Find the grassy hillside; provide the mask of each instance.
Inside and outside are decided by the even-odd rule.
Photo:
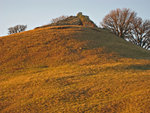
[[[2,37],[0,37],[0,112],[5,113],[9,112],[13,113],[28,112],[38,113],[39,112],[82,112],[121,113],[139,113],[143,112],[148,113],[150,110],[150,58],[150,52],[139,47],[131,44],[117,37],[108,31],[96,28],[89,28],[78,26],[59,26],[55,27],[51,27],[41,28],[29,31]]]

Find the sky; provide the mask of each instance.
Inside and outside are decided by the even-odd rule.
[[[78,12],[82,12],[84,15],[88,15],[90,18],[92,20],[99,26],[105,16],[112,10],[119,8],[129,8],[137,13],[138,16],[143,18],[144,19],[150,19],[150,8],[149,3],[150,5],[150,0],[0,0],[0,36],[3,36],[8,35],[8,28],[17,25],[27,25],[27,30],[30,30],[42,25],[45,25],[50,23],[52,18],[55,18],[64,15],[69,16],[73,15],[74,17]]]

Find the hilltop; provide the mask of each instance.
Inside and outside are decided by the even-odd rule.
[[[78,16],[71,16],[67,17],[64,19],[60,19],[59,21],[49,24],[38,27],[35,29],[40,28],[42,28],[54,26],[58,26],[69,25],[78,25],[86,27],[97,27],[95,23],[89,18],[89,16],[84,15],[80,12],[76,15]]]
[[[104,113],[109,112],[123,113],[128,112],[134,112],[138,113],[143,112],[149,112],[150,104],[150,95],[149,97],[150,89],[150,51],[145,50],[122,39],[113,34],[109,31],[95,27],[88,27],[80,25],[58,25],[56,26],[48,26],[20,33],[14,34],[0,38],[0,112],[13,112],[17,113],[24,112],[93,112],[100,112]],[[77,19],[78,18],[70,17],[69,18]]]

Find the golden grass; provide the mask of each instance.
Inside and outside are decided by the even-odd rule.
[[[0,78],[0,112],[5,113],[21,113],[23,112],[28,113],[48,112],[52,113],[63,112],[67,113],[82,112],[118,113],[148,113],[150,110],[150,68],[149,51],[143,50],[136,46],[129,44],[123,40],[116,37],[109,32],[97,29],[87,28],[76,26],[67,27],[54,27],[35,30],[12,35],[0,38],[4,45],[0,47],[0,71],[1,69]],[[122,51],[128,51],[129,54],[126,54]],[[122,44],[122,48],[118,48],[120,44]],[[110,35],[110,43],[108,40]],[[103,40],[106,39],[107,43]],[[140,55],[139,53],[145,53]]]
[[[55,67],[48,67],[41,69],[37,69],[27,70],[23,72],[17,73],[13,75],[0,75],[6,77],[6,79],[2,79],[0,83],[0,109],[2,113],[9,112],[13,112],[17,113],[24,112],[103,112],[101,113],[108,112],[113,113],[111,112],[121,113],[119,112],[138,113],[143,112],[148,113],[150,105],[150,95],[149,97],[150,89],[150,67],[144,70],[142,69],[134,69],[130,67],[135,65],[142,66],[150,63],[149,61],[145,61],[145,62],[137,60],[132,62],[125,59],[121,60],[115,63],[111,64],[110,63],[106,64],[88,65],[89,66],[83,65],[71,64]]]
[[[56,66],[70,62],[76,62],[82,60],[89,61],[85,59],[91,59],[92,54],[95,58],[94,62],[96,59],[100,59],[101,56],[103,60],[104,59],[115,59],[117,58],[112,58],[117,56],[135,58],[150,59],[150,52],[139,47],[135,45],[133,45],[125,41],[106,31],[100,29],[94,28],[87,28],[79,26],[59,26],[55,27],[51,27],[33,30],[16,34],[10,35],[5,37],[1,37],[0,40],[1,45],[0,48],[0,67],[1,73],[4,72],[11,72],[22,69],[27,68],[54,65]]]

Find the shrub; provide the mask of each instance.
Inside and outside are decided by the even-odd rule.
[[[58,21],[63,20],[69,17],[67,16],[63,16],[65,15],[58,17],[51,20],[51,23],[57,23]]]
[[[27,27],[27,25],[16,25],[16,26],[8,28],[8,34],[12,34],[21,32],[25,31],[25,30]]]

